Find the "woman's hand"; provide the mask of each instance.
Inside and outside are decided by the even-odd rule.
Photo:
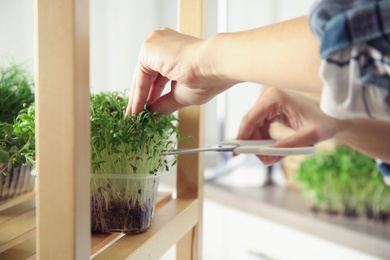
[[[203,53],[205,41],[197,38],[182,34],[167,28],[153,31],[145,41],[140,51],[138,64],[135,71],[126,114],[138,113],[143,110],[146,103],[151,111],[158,111],[164,114],[169,114],[181,108],[191,105],[196,105],[205,103],[221,92],[232,86],[236,82],[229,82],[211,74],[213,69],[209,67],[207,54]],[[167,94],[162,95],[165,85],[171,80],[171,90]]]
[[[294,92],[283,90],[276,88],[265,88],[261,96],[255,104],[247,113],[242,120],[237,138],[240,139],[267,139],[271,138],[269,131],[272,123],[278,122],[295,130],[295,133],[283,139],[279,140],[275,143],[274,147],[293,147],[312,146],[324,140],[332,137],[337,133],[342,130],[343,126],[342,120],[335,119],[326,115],[321,111],[317,102],[309,98]],[[282,157],[257,155],[264,164],[269,165],[276,163]]]

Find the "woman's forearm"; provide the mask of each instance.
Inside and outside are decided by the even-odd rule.
[[[244,82],[249,81],[267,85],[304,91],[309,92],[320,92],[322,85],[318,72],[320,64],[319,49],[319,42],[314,36],[310,30],[308,23],[307,16],[298,18],[256,29],[234,33],[224,33],[218,34],[205,41],[206,48],[203,56],[206,60],[207,66],[210,71],[221,78],[227,78],[234,82]]]
[[[344,125],[343,130],[336,134],[335,139],[339,142],[350,146],[374,158],[377,158],[385,162],[390,164],[390,141],[389,137],[390,129],[390,122],[383,121],[379,120],[365,119],[355,119],[349,120],[342,120]]]

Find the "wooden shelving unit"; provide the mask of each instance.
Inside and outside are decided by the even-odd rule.
[[[26,194],[18,198],[0,203],[0,259],[149,259],[157,259],[177,243],[177,259],[201,259],[201,237],[203,186],[203,160],[200,154],[181,158],[178,160],[177,198],[172,198],[170,194],[160,193],[152,226],[147,232],[137,235],[111,234],[90,234],[90,202],[89,181],[90,175],[89,72],[89,2],[84,0],[36,0],[36,29],[37,71],[36,76],[37,130],[37,162],[38,168],[37,193]],[[179,27],[181,32],[195,36],[202,36],[204,24],[203,20],[204,0],[179,0]],[[184,145],[200,146],[203,139],[203,107],[192,107],[179,111],[181,134],[193,136],[196,141]]]

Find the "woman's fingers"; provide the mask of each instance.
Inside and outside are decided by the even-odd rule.
[[[287,148],[290,147],[302,147],[313,146],[317,143],[321,141],[321,138],[318,132],[314,128],[312,129],[305,129],[299,130],[293,134],[285,138],[279,140],[272,146],[275,147]],[[270,156],[258,155],[257,157],[266,165],[271,165],[276,163],[285,157],[275,156]]]
[[[130,91],[128,106],[126,112],[127,116],[129,114],[140,113],[144,108],[145,104],[147,104],[149,97],[154,91],[161,94],[162,90],[153,89],[152,86],[156,79],[160,79],[157,83],[160,85],[158,87],[163,84],[163,80],[158,77],[160,73],[153,71],[149,72],[137,65],[134,75],[132,85]]]
[[[149,107],[150,111],[158,111],[163,114],[170,114],[176,111],[181,108],[185,107],[185,105],[179,103],[174,93],[177,82],[175,81],[171,81],[171,90],[167,93],[156,99],[151,103]]]
[[[156,78],[153,82],[150,88],[149,94],[147,100],[148,104],[152,104],[160,97],[164,90],[165,86],[169,80],[168,78],[164,77],[160,74],[158,74]]]
[[[272,146],[275,147],[303,147],[312,146],[316,144],[321,141],[321,137],[319,132],[314,128],[308,128],[306,129],[301,129],[297,131],[293,134],[285,138],[279,140]]]
[[[270,109],[267,105],[262,102],[262,97],[256,103],[244,116],[241,122],[239,129],[237,139],[254,139],[255,137],[259,137],[260,133],[265,133],[264,129],[264,125],[267,118],[267,114],[269,113]]]
[[[278,122],[296,131],[295,133],[285,138],[278,140],[272,147],[297,147],[312,146],[321,141],[331,136],[331,128],[326,126],[329,123],[326,116],[320,111],[319,107],[310,100],[306,100],[303,96],[271,87],[267,87],[263,92],[261,96],[255,104],[247,113],[244,117],[240,126],[238,136],[239,139],[267,139],[271,138],[270,129],[272,122]],[[266,165],[271,165],[281,160],[284,157],[276,156],[258,155],[257,157]]]

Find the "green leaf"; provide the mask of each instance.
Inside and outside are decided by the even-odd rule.
[[[8,162],[10,157],[8,152],[7,152],[0,148],[0,163],[6,163]]]

